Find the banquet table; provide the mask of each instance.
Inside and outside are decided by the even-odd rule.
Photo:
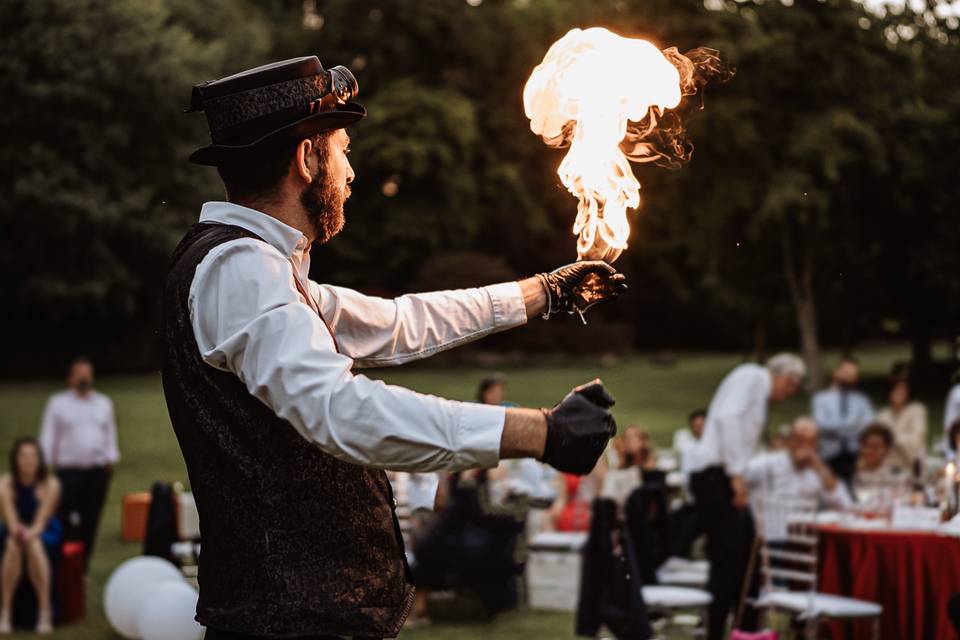
[[[852,528],[836,525],[819,525],[820,547],[819,591],[852,597],[879,603],[884,607],[879,633],[884,640],[958,640],[946,612],[947,601],[951,595],[960,591],[960,538],[936,532],[898,530],[887,528]],[[859,621],[854,623],[832,623],[830,629],[834,640],[845,638],[867,640],[873,636],[870,622]]]

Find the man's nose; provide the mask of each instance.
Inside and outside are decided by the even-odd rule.
[[[353,169],[349,162],[347,162],[346,182],[349,184],[354,180],[355,174]]]

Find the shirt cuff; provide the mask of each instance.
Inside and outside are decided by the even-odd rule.
[[[505,420],[506,407],[473,403],[462,403],[456,435],[457,439],[453,461],[455,469],[480,468],[493,468],[499,463],[501,439]]]
[[[526,308],[519,282],[508,282],[489,286],[484,288],[490,297],[492,302],[494,318],[494,328],[512,327],[525,324],[527,320]]]
[[[746,467],[746,461],[740,460],[736,460],[734,461],[726,462],[724,466],[728,476],[738,476],[742,477],[745,475]]]

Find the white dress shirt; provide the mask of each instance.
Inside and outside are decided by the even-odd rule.
[[[700,466],[697,461],[697,457],[699,440],[694,437],[690,429],[680,429],[674,432],[673,443],[673,449],[678,453],[680,460],[680,472],[687,476],[694,470],[699,470]]]
[[[772,385],[771,374],[766,368],[755,364],[744,364],[737,367],[724,378],[714,395],[709,406],[703,433],[694,452],[694,460],[688,468],[691,473],[700,471],[713,466],[723,466],[728,475],[742,475],[767,420],[767,406]]]
[[[874,410],[866,395],[856,390],[843,390],[830,387],[815,394],[812,401],[812,410],[813,418],[820,430],[820,438],[819,451],[822,458],[829,459],[845,450],[852,453],[858,451],[858,438],[860,430],[874,419]]]
[[[760,513],[764,502],[781,498],[785,500],[806,500],[823,503],[833,510],[848,509],[852,504],[852,500],[842,483],[838,481],[832,491],[826,488],[819,474],[811,468],[797,469],[788,451],[777,451],[759,455],[753,458],[746,467],[744,478],[750,493],[751,506],[755,513]],[[777,539],[782,538],[781,524],[772,520],[763,522],[765,536],[769,539]]]
[[[394,300],[371,297],[346,289],[309,281],[309,243],[301,232],[262,212],[225,202],[209,202],[203,205],[200,221],[240,226],[265,240],[239,239],[214,247],[198,265],[188,296],[192,327],[202,357],[207,364],[238,376],[250,393],[327,453],[349,462],[401,471],[427,471],[496,466],[505,415],[504,407],[452,401],[425,395],[352,373],[354,368],[402,364],[526,322],[526,310],[518,283],[506,283],[483,288],[402,296]]]
[[[39,440],[47,462],[57,468],[92,468],[116,463],[119,459],[113,403],[108,397],[93,390],[82,397],[70,389],[51,396],[46,405],[41,424]]]

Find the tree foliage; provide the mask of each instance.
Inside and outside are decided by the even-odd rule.
[[[186,164],[185,157],[206,139],[202,116],[180,114],[193,84],[283,57],[317,53],[326,65],[347,64],[357,75],[369,117],[351,130],[356,175],[345,234],[315,252],[315,278],[389,294],[470,277],[544,270],[574,258],[574,202],[554,174],[562,156],[531,134],[520,103],[523,83],[551,43],[572,27],[598,25],[683,50],[702,45],[716,47],[739,71],[727,86],[709,88],[693,121],[694,159],[680,171],[638,166],[644,204],[634,219],[631,247],[618,264],[631,277],[631,292],[615,307],[594,312],[595,323],[632,327],[635,346],[738,346],[746,351],[801,342],[812,360],[822,340],[850,346],[862,338],[893,333],[911,337],[921,358],[929,353],[929,339],[955,332],[960,315],[960,239],[954,211],[960,195],[960,43],[956,22],[930,0],[926,10],[871,13],[855,0],[595,0],[483,0],[277,1],[11,0],[0,4],[1,133],[0,218],[4,225],[0,287],[7,334],[19,336],[4,368],[43,367],[81,349],[128,367],[150,363],[158,291],[170,251],[205,199],[222,197],[215,171]],[[564,348],[565,333],[551,330],[556,339],[542,348]]]

